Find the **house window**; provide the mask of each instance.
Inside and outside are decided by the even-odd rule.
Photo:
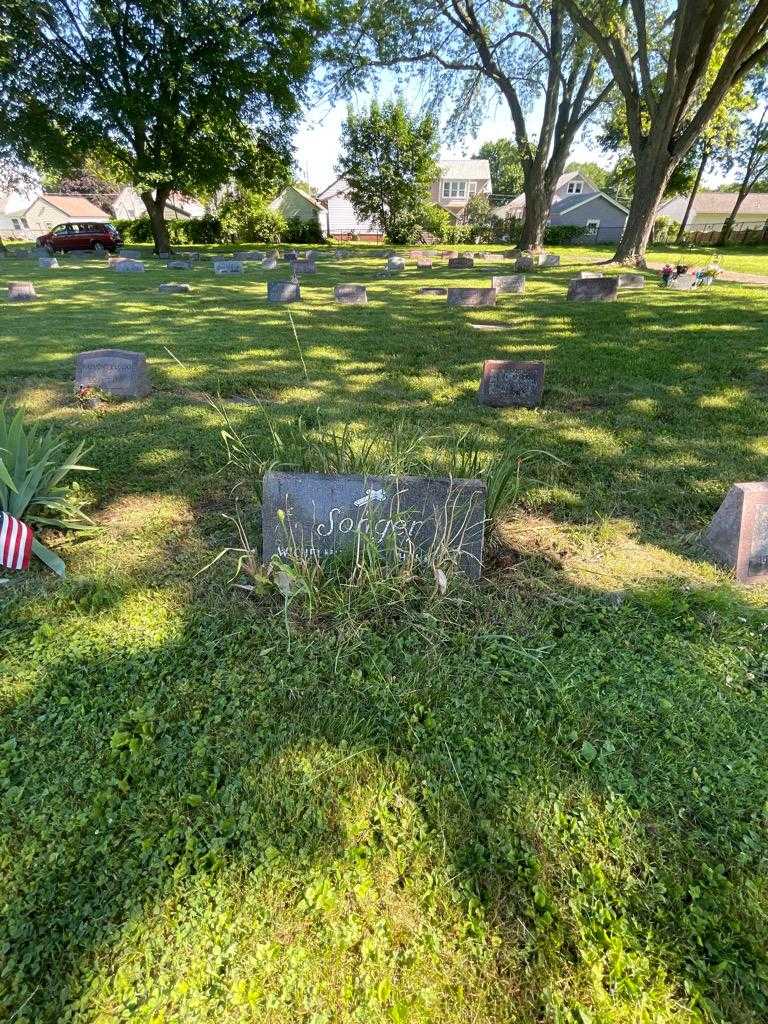
[[[12,219],[12,224],[14,229],[16,230],[20,230],[21,228],[21,224],[19,220],[17,219]]]
[[[463,199],[466,195],[466,181],[454,180],[444,180],[442,188],[442,195],[444,199],[454,199],[458,198]]]
[[[477,181],[469,181],[469,196],[473,196],[477,194]]]
[[[600,222],[599,220],[588,220],[586,224],[585,233],[587,237],[596,238],[599,230]]]
[[[579,181],[570,181],[567,186],[567,194],[581,194],[583,189],[583,182]]]

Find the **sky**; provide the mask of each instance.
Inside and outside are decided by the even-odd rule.
[[[323,101],[306,113],[295,139],[295,148],[299,177],[321,191],[338,177],[333,169],[339,153],[341,126],[346,117],[347,102],[332,104]],[[466,137],[459,146],[441,147],[441,157],[472,157],[483,142],[513,137],[513,126],[506,106],[500,101],[496,104],[489,104],[484,122],[476,137]],[[593,161],[608,169],[613,163],[611,155],[603,153],[588,137],[577,140],[569,159],[579,161]],[[715,188],[727,177],[716,173],[705,175],[703,184],[705,188]],[[395,90],[384,85],[377,88],[377,98],[382,102],[395,96]],[[356,111],[370,103],[371,95],[361,95],[351,104]],[[529,119],[529,129],[533,135],[537,112],[535,107]]]

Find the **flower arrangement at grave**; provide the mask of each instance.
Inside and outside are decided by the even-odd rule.
[[[669,284],[669,282],[675,274],[675,268],[669,264],[665,264],[661,272],[662,281],[665,286]]]
[[[27,545],[26,557],[14,560],[3,557],[3,566],[10,568],[28,568],[30,553],[58,575],[63,576],[65,572],[64,562],[56,553],[41,542],[37,535],[37,527],[80,531],[93,529],[94,524],[84,513],[78,485],[64,482],[71,473],[95,471],[94,467],[82,465],[80,460],[87,450],[81,441],[69,455],[65,455],[65,441],[56,438],[53,427],[40,432],[37,424],[25,425],[23,410],[18,410],[12,418],[2,402],[0,409],[0,521],[6,532],[6,543],[2,550],[6,553],[15,538],[25,537]]]
[[[113,396],[99,387],[92,385],[75,386],[75,397],[77,401],[83,408],[90,409],[97,409],[108,402]]]

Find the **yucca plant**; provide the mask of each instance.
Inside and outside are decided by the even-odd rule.
[[[53,428],[39,433],[37,423],[25,427],[23,410],[19,410],[10,420],[3,402],[0,406],[0,509],[30,526],[51,526],[59,529],[78,530],[89,529],[92,525],[69,486],[62,483],[69,473],[79,471],[93,471],[94,467],[80,465],[79,461],[86,450],[82,443],[75,448],[67,458],[63,456],[64,442],[56,439]],[[64,576],[65,566],[61,558],[35,538],[32,544],[32,551],[42,562],[59,575]]]

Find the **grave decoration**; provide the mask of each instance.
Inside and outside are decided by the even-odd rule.
[[[105,393],[121,397],[146,397],[151,391],[145,357],[144,353],[115,349],[102,349],[78,353],[76,358],[75,369],[75,386],[78,391],[87,388],[95,388]]]
[[[715,561],[732,569],[740,582],[751,585],[768,582],[768,481],[737,483],[731,487],[704,535],[703,542]]]
[[[367,291],[365,286],[360,284],[340,284],[335,286],[334,291],[334,298],[339,304],[346,305],[363,305],[367,304]]]
[[[44,269],[59,269],[60,265],[55,257],[42,257],[38,259],[38,265]]]
[[[33,301],[38,297],[32,282],[20,281],[15,281],[8,284],[7,294],[9,302],[18,302]]]
[[[479,577],[482,567],[486,488],[480,480],[405,476],[397,477],[281,472],[270,472],[264,475],[262,510],[263,561],[268,564],[274,556],[320,559],[345,551],[359,551],[363,543],[372,540],[380,550],[401,561],[412,559],[428,564],[441,564],[451,559],[472,578]]]
[[[213,264],[214,273],[219,275],[230,274],[241,274],[243,271],[243,263],[239,260],[215,260]]]
[[[524,292],[525,286],[525,279],[524,275],[507,275],[505,276],[491,276],[492,287],[498,292],[505,293],[520,293]]]
[[[544,362],[538,361],[485,360],[478,398],[481,404],[495,407],[520,406],[532,408],[540,404],[542,395],[544,378]]]
[[[300,285],[294,281],[269,281],[267,284],[267,298],[269,302],[278,303],[291,303],[300,301]]]
[[[124,273],[139,272],[145,272],[145,266],[143,262],[137,260],[121,258],[109,264],[118,272]]]
[[[430,286],[418,288],[418,294],[421,295],[436,296],[445,297],[448,293],[448,289],[444,287]]]
[[[632,273],[622,273],[618,275],[618,286],[620,290],[639,290],[645,288],[645,278],[642,274]]]
[[[455,257],[449,258],[448,263],[448,269],[470,269],[474,267],[474,259],[472,256],[464,255]]]
[[[616,301],[618,294],[618,277],[610,277],[606,278],[588,279],[577,278],[571,279],[566,298],[571,301]]]
[[[449,306],[470,307],[491,307],[496,305],[497,292],[495,288],[447,288],[447,302]]]
[[[191,293],[193,288],[188,283],[168,282],[159,285],[158,290],[162,293],[180,294]]]

